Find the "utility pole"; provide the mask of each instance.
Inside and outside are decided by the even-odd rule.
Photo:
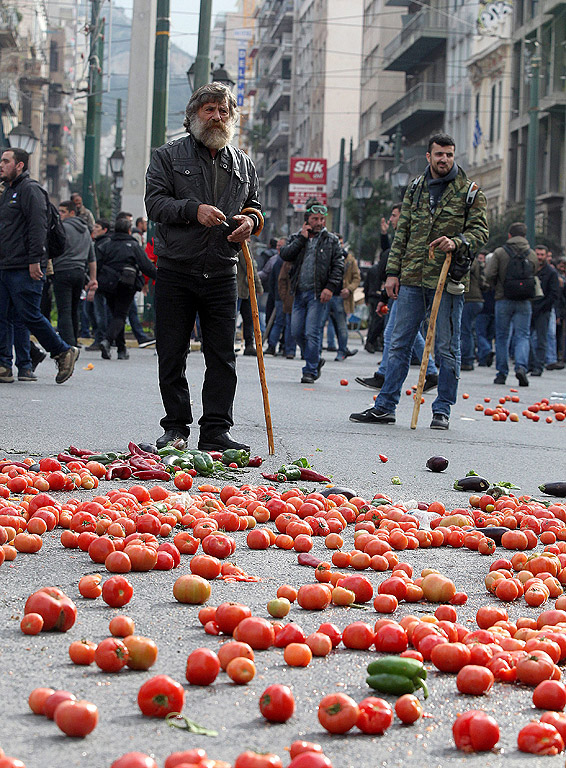
[[[337,195],[340,201],[337,213],[337,228],[339,232],[342,232],[341,222],[343,205],[342,203],[342,199],[344,176],[345,154],[345,138],[342,138],[340,144],[340,154],[338,178],[338,182]]]
[[[527,76],[529,80],[529,118],[525,188],[525,221],[527,229],[527,239],[533,248],[535,244],[535,222],[536,200],[536,177],[538,153],[539,122],[538,118],[539,106],[539,75],[540,59],[538,55],[539,42],[534,40],[535,50],[529,57],[530,61],[527,62]]]
[[[166,143],[168,100],[170,21],[170,0],[157,0],[157,12],[155,46],[154,80],[152,120],[151,143],[152,150]]]
[[[84,205],[91,210],[94,206],[97,178],[96,162],[97,156],[99,159],[100,134],[100,118],[102,95],[102,58],[99,58],[99,38],[103,36],[103,22],[100,18],[101,0],[91,0],[91,20],[89,29],[90,39],[86,130],[83,172],[83,185],[82,194]]]
[[[206,84],[210,81],[210,39],[212,0],[201,0],[200,7],[198,41],[198,46],[197,55],[194,64],[194,90]]]
[[[122,201],[123,177],[123,170],[118,173],[113,172],[114,180],[112,200],[112,225],[116,220],[117,216],[121,209]],[[123,161],[122,146],[122,100],[118,97],[116,105],[115,147],[115,151],[113,157],[120,153]],[[109,162],[112,164],[112,157]]]
[[[394,154],[394,167],[396,168],[401,162],[402,138],[401,125],[399,124],[396,129],[395,137]]]
[[[352,178],[353,162],[353,139],[352,136],[350,140],[349,157],[349,161],[347,183],[347,198],[349,198],[351,193]],[[348,240],[349,234],[350,225],[347,219],[345,226],[345,235],[344,233],[345,240]]]

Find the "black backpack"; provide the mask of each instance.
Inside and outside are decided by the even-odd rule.
[[[503,247],[509,256],[505,278],[503,284],[504,298],[514,300],[523,300],[535,298],[535,282],[534,267],[527,257],[526,252],[518,252],[510,246],[504,245]]]
[[[45,189],[38,184],[39,187],[45,196],[47,205],[47,232],[46,249],[48,258],[53,260],[60,256],[64,252],[66,244],[66,233],[57,207],[51,201]]]

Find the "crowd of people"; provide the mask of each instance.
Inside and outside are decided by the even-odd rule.
[[[251,159],[231,144],[238,110],[231,91],[218,82],[197,89],[186,106],[186,135],[154,150],[147,173],[145,207],[156,229],[147,243],[147,219],[121,211],[113,225],[88,210],[77,192],[54,209],[42,187],[29,177],[27,152],[14,148],[2,152],[0,178],[5,187],[0,200],[0,383],[14,382],[13,359],[19,381],[36,382],[35,368],[50,354],[57,366],[56,382],[69,380],[80,352],[80,339],[93,339],[87,348],[110,360],[115,345],[119,361],[129,358],[124,329],[128,321],[140,345],[156,342],[160,391],[165,412],[157,446],[188,440],[193,417],[186,368],[192,335],[199,335],[205,366],[198,447],[203,450],[250,447],[231,436],[236,379],[236,331],[238,314],[242,316],[243,355],[257,355],[247,271],[240,245],[263,227],[257,175]],[[564,368],[566,286],[564,259],[554,263],[547,245],[529,246],[523,222],[511,224],[506,242],[489,254],[485,250],[488,234],[486,196],[455,161],[455,142],[449,135],[436,134],[429,140],[426,171],[409,185],[402,203],[393,206],[388,221],[382,220],[379,257],[364,278],[363,289],[369,317],[365,348],[368,353],[383,352],[375,373],[355,378],[359,384],[379,392],[370,409],[349,415],[352,422],[391,425],[410,363],[420,364],[425,346],[426,327],[436,289],[449,266],[436,321],[435,347],[429,359],[423,390],[438,389],[432,408],[431,429],[448,429],[461,372],[495,364],[495,384],[506,384],[511,359],[519,386],[548,370]],[[327,207],[313,197],[306,204],[301,229],[285,238],[272,239],[254,262],[254,290],[260,301],[261,334],[266,354],[303,359],[301,383],[312,385],[321,377],[323,341],[341,363],[358,352],[348,346],[348,318],[355,310],[355,292],[362,280],[357,262],[340,235],[326,229]],[[136,293],[146,291],[154,283],[155,339],[144,331],[137,314]],[[54,297],[57,310],[57,331],[50,322]]]

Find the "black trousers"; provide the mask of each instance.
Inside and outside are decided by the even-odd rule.
[[[124,328],[130,305],[136,292],[135,286],[125,286],[119,282],[116,289],[113,293],[100,292],[105,296],[110,317],[105,333],[105,337],[111,345],[115,340],[118,350],[122,350],[126,348],[124,332]]]
[[[236,274],[217,277],[188,276],[162,268],[157,273],[155,288],[155,330],[160,390],[166,416],[159,421],[164,430],[178,429],[188,435],[193,420],[189,389],[185,371],[187,352],[197,312],[199,317],[205,366],[205,375],[202,390],[202,416],[199,421],[201,437],[213,438],[233,426],[233,402],[237,384],[234,345],[236,321],[237,289]]]

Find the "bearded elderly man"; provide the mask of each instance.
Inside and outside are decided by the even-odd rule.
[[[221,83],[214,82],[195,90],[187,106],[184,126],[188,135],[170,142],[154,151],[147,171],[145,200],[148,218],[155,222],[154,247],[158,258],[155,291],[155,334],[158,357],[159,383],[165,414],[160,423],[165,433],[155,442],[158,448],[178,439],[187,440],[193,418],[185,368],[191,333],[198,312],[202,336],[205,365],[198,448],[202,450],[250,449],[245,445],[232,439],[229,431],[233,424],[233,402],[237,383],[234,344],[236,322],[237,288],[236,273],[240,244],[256,231],[259,225],[258,216],[241,214],[245,208],[262,209],[258,200],[258,179],[254,165],[245,153],[231,145],[237,118],[237,103],[230,90]],[[229,220],[232,227],[222,225]]]

